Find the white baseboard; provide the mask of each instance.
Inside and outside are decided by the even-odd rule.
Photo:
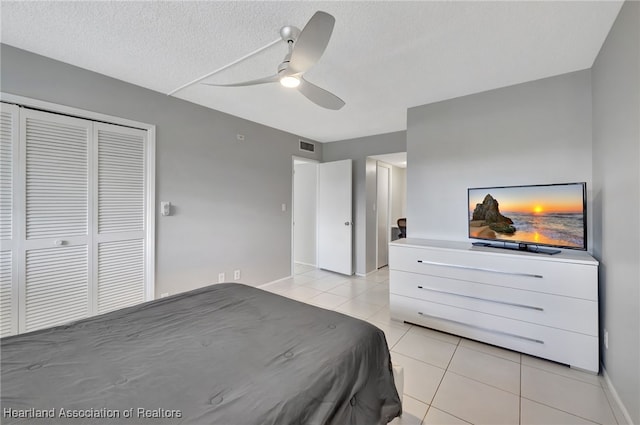
[[[364,274],[360,273],[355,273],[355,275],[361,277],[365,277],[373,274],[377,272],[377,270],[373,270],[373,271],[368,272]]]
[[[308,263],[299,261],[295,261],[294,264],[298,264],[307,266],[316,267],[317,269],[317,265],[315,264]]]
[[[625,424],[620,425],[633,425],[633,422],[629,413],[619,397],[619,396],[603,364],[601,364],[603,376],[606,384],[614,400],[623,416],[625,420]],[[616,417],[617,420],[620,419]]]
[[[268,282],[257,286],[257,288],[261,288],[269,286],[278,282],[283,281],[289,279],[293,277],[292,275],[288,275],[290,276],[283,277],[283,278]]]

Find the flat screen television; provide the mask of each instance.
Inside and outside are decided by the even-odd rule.
[[[572,183],[474,188],[468,188],[468,234],[471,239],[483,240],[487,242],[475,242],[474,245],[523,250],[551,254],[560,253],[558,249],[546,249],[541,247],[587,250],[587,228],[586,183]]]

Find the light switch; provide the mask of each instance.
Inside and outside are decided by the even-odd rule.
[[[161,215],[164,216],[170,216],[171,214],[171,203],[166,201],[162,201],[161,204]]]

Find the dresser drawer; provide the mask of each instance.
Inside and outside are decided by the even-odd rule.
[[[427,275],[390,270],[390,293],[473,311],[481,312],[495,316],[510,318],[531,323],[598,336],[598,303],[594,301],[510,288],[492,285]]]
[[[392,318],[481,341],[552,360],[597,373],[599,368],[598,359],[598,337],[516,320],[429,301],[391,294],[390,299],[390,309]]]
[[[543,261],[526,256],[516,257],[511,255],[491,254],[469,250],[452,251],[391,245],[389,253],[390,269],[442,277],[471,282],[485,283],[493,285],[597,301],[597,266],[557,261]]]

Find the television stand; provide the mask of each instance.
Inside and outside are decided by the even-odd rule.
[[[552,255],[561,253],[561,251],[556,249],[544,248],[534,245],[521,243],[515,244],[500,243],[480,242],[473,242],[472,245],[474,246],[478,246],[494,248],[522,251]]]

